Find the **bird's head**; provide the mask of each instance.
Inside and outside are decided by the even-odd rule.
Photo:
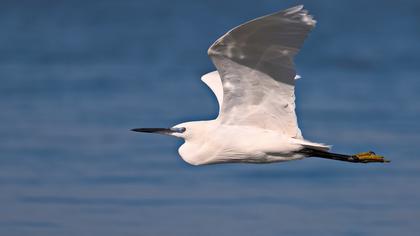
[[[137,128],[131,129],[131,131],[140,132],[150,133],[154,133],[172,136],[185,139],[189,139],[199,128],[198,122],[185,122],[187,123],[182,123],[174,126],[170,128]]]

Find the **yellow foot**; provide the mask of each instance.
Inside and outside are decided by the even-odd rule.
[[[374,152],[370,151],[368,152],[359,153],[352,156],[354,156],[358,160],[363,163],[376,162],[387,163],[391,162],[389,160],[385,160],[383,156],[377,155]]]

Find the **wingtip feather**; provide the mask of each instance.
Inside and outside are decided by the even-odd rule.
[[[299,5],[292,7],[289,8],[284,10],[285,15],[289,15],[294,14],[302,10],[304,6],[302,5],[303,4]]]
[[[287,9],[283,11],[283,14],[287,16],[291,16],[291,18],[294,18],[299,20],[300,21],[312,26],[316,25],[317,22],[312,15],[310,15],[308,11],[305,8],[304,10],[304,5],[298,5]]]

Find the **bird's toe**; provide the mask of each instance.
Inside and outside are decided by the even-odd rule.
[[[384,159],[384,157],[379,155],[377,155],[372,151],[368,151],[370,152],[364,152],[353,155],[353,156],[357,158],[358,161],[363,163],[376,162],[387,163],[391,161]]]

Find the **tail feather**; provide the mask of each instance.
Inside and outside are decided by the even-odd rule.
[[[299,139],[295,139],[295,142],[303,146],[304,148],[317,150],[322,151],[329,151],[332,147],[333,146],[320,143],[316,143],[305,140]]]

